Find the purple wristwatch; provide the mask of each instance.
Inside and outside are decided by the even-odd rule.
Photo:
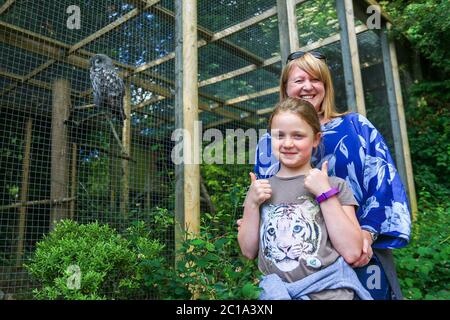
[[[316,197],[316,200],[319,204],[325,200],[339,193],[339,189],[337,187],[333,187],[335,188],[332,188],[328,191]]]

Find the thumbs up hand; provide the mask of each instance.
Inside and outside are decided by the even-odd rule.
[[[328,172],[328,161],[324,161],[320,170],[316,168],[310,170],[308,174],[305,178],[304,185],[307,190],[316,196],[318,196],[323,193],[331,189],[329,181]]]
[[[260,206],[264,201],[268,200],[271,196],[272,190],[269,181],[266,179],[262,179],[258,180],[253,172],[250,172],[251,185],[249,189],[246,201],[246,205],[248,204],[254,208]]]

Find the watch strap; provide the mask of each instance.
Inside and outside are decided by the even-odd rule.
[[[333,196],[339,193],[339,189],[336,187],[334,187],[332,188],[326,192],[316,197],[316,201],[319,203],[320,203]]]

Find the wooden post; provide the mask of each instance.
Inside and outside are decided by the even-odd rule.
[[[75,199],[76,195],[77,187],[77,154],[78,150],[77,145],[76,143],[72,143],[72,149],[71,156],[72,154],[71,163],[71,198]],[[74,200],[70,202],[70,219],[74,220],[75,214],[76,204],[76,200]]]
[[[288,55],[299,47],[298,30],[297,26],[296,11],[296,0],[277,0],[277,10],[278,18],[279,34],[280,44],[281,58],[282,66],[285,66]]]
[[[352,0],[336,0],[336,10],[340,26],[341,44],[346,92],[348,108],[350,111],[357,112],[365,116],[366,114],[365,104],[359,57],[356,34],[355,30],[353,6]]]
[[[175,230],[175,249],[179,249],[186,231],[194,234],[199,232],[200,218],[200,173],[199,164],[194,161],[198,156],[194,146],[198,137],[194,137],[194,127],[198,117],[198,81],[197,77],[198,69],[197,24],[197,0],[175,0],[176,22],[176,56],[175,65],[176,83],[175,106],[175,124],[177,129],[183,129],[183,163],[176,164],[175,173],[176,179]]]
[[[127,82],[125,86],[124,107],[124,111],[126,118],[123,123],[122,134],[122,142],[123,148],[126,153],[131,156],[131,95],[129,83]],[[122,172],[121,170],[121,193],[120,210],[124,218],[127,218],[128,214],[129,206],[129,178],[130,174],[129,165],[129,160],[123,158],[121,161]]]
[[[403,160],[403,145],[401,137],[400,128],[397,110],[397,103],[395,90],[395,86],[393,78],[393,73],[390,53],[389,44],[387,36],[387,31],[385,22],[383,22],[382,28],[380,32],[379,31],[381,45],[383,58],[383,63],[386,82],[387,97],[389,106],[393,140],[394,140],[396,166],[398,170],[403,182],[405,183],[406,172],[405,167]]]
[[[384,35],[384,41],[387,42],[389,52],[386,52],[389,56],[391,67],[391,71],[390,75],[392,75],[393,88],[395,95],[395,102],[396,110],[391,111],[391,118],[394,113],[396,119],[394,136],[398,134],[399,153],[397,156],[397,146],[396,149],[397,167],[401,168],[399,171],[407,188],[412,214],[412,220],[415,221],[417,212],[417,204],[413,173],[409,143],[407,132],[406,121],[404,110],[403,99],[401,89],[400,76],[398,66],[395,44],[394,42],[388,39],[386,35]],[[391,26],[388,21],[386,24],[386,31],[390,30]],[[394,129],[394,123],[393,125],[393,131]]]
[[[30,157],[32,137],[32,120],[33,119],[29,118],[26,123],[25,136],[25,140],[24,155],[22,165],[22,177],[20,199],[21,202],[26,202],[28,197],[29,176],[30,164]],[[24,248],[25,230],[26,222],[26,218],[27,206],[19,206],[18,241],[16,259],[16,266],[18,269],[21,265],[23,256]]]
[[[64,79],[58,79],[53,84],[52,130],[51,167],[51,199],[67,198],[68,188],[68,170],[67,160],[68,154],[67,131],[67,126],[63,123],[69,118],[70,104],[70,82]],[[67,203],[58,203],[53,206],[51,212],[50,227],[51,231],[54,228],[55,222],[68,217],[68,207]]]

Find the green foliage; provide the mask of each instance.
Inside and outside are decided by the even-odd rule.
[[[415,176],[415,182],[419,191],[425,190],[430,193],[435,197],[435,203],[444,202],[448,202],[450,183],[450,170],[448,165],[449,161],[450,149],[449,137],[450,129],[450,108],[449,104],[450,80],[440,82],[433,82],[429,81],[420,83],[415,85],[411,88],[411,97],[407,106],[408,124],[408,132]]]
[[[226,235],[213,238],[209,231],[203,230],[198,235],[184,241],[178,253],[179,258],[174,267],[167,264],[166,260],[159,258],[147,259],[141,263],[145,271],[145,281],[148,287],[152,288],[157,296],[161,299],[240,299],[256,299],[260,293],[257,286],[259,273],[255,271],[255,265],[253,261],[246,260],[242,257],[229,254],[236,251],[237,243],[235,235]]]
[[[445,76],[450,70],[450,59],[448,54],[449,44],[447,35],[450,30],[450,21],[448,17],[450,10],[450,2],[447,0],[422,0],[408,1],[397,0],[393,1],[380,1],[387,11],[394,19],[394,30],[398,33],[404,34],[415,48],[426,58],[430,60],[433,66],[438,70],[440,69]]]
[[[450,172],[448,167],[450,150],[449,136],[450,128],[450,109],[448,103],[450,81],[424,81],[413,86],[410,90],[410,99],[406,110],[408,125],[408,132],[414,170],[416,187],[418,191],[418,208],[417,221],[413,223],[411,243],[406,248],[394,251],[396,258],[398,276],[406,299],[443,299],[448,300],[450,296],[448,285],[450,278],[448,273],[450,248],[449,243],[449,207],[448,207]]]
[[[158,242],[149,240],[139,224],[129,229],[130,240],[125,239],[107,225],[101,225],[96,222],[84,225],[68,220],[63,220],[41,241],[37,243],[37,248],[30,262],[24,266],[41,286],[33,291],[36,299],[63,299],[90,300],[134,297],[140,288],[142,276],[139,267],[138,259],[148,259],[159,255],[162,247]],[[74,278],[78,276],[79,285],[69,285]],[[73,272],[74,268],[79,270],[78,275]]]
[[[406,299],[436,299],[449,300],[450,296],[449,285],[450,281],[449,266],[450,248],[449,243],[450,239],[448,231],[449,227],[448,217],[449,213],[448,206],[436,205],[435,201],[430,193],[424,191],[419,194],[420,203],[419,208],[426,208],[421,211],[416,222],[413,226],[412,238],[409,246],[403,249],[394,251],[396,259],[397,272],[403,293]]]
[[[201,229],[198,235],[191,235],[182,242],[177,254],[179,258],[176,263],[171,264],[164,258],[145,259],[141,262],[144,272],[145,283],[153,292],[156,296],[162,299],[256,299],[259,294],[258,281],[260,274],[254,261],[250,261],[242,257],[237,240],[237,234],[236,219],[241,217],[241,208],[250,179],[248,173],[252,167],[245,165],[202,165],[202,174],[216,210],[216,213],[203,213],[201,217]]]

